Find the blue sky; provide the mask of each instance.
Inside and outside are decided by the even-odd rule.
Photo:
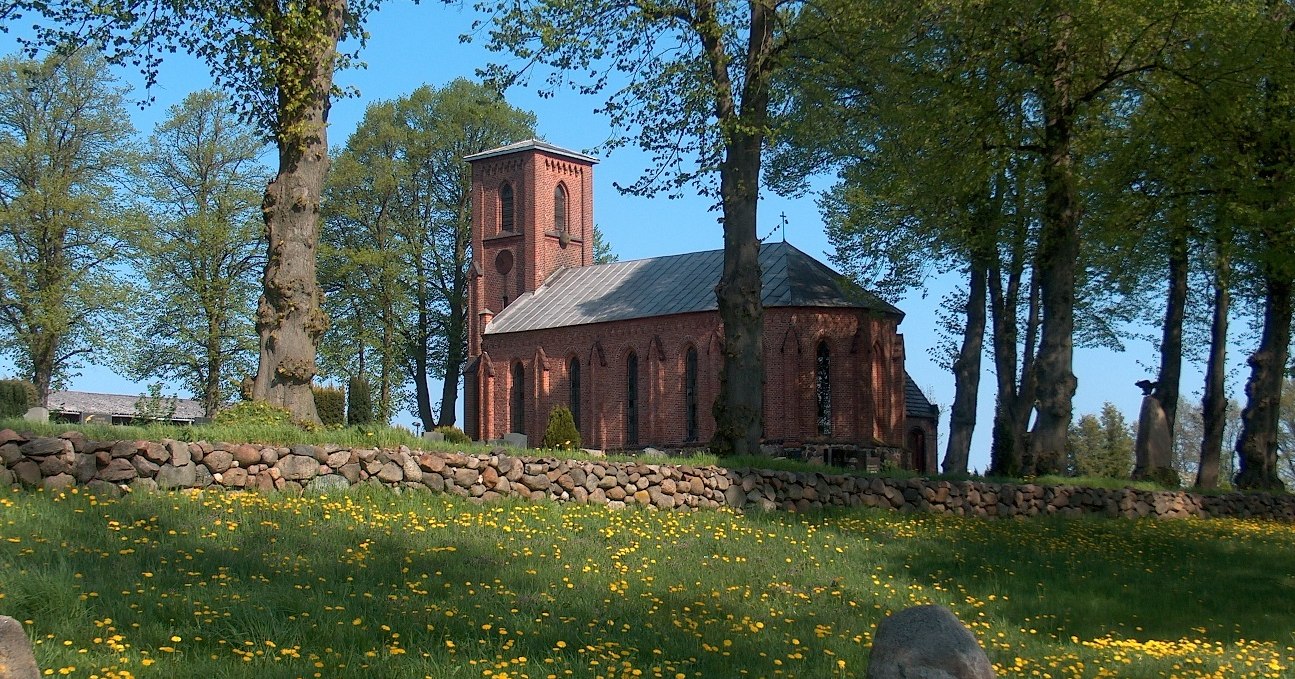
[[[607,155],[596,150],[612,133],[606,118],[594,112],[602,99],[565,91],[543,100],[531,89],[519,86],[506,93],[510,104],[536,113],[539,135],[553,144],[592,152],[602,160],[595,168],[595,219],[622,260],[722,248],[722,232],[708,201],[697,197],[675,200],[642,198],[618,194],[612,183],[628,185],[648,166],[649,158],[628,147]],[[329,143],[338,149],[358,124],[368,103],[403,96],[423,84],[440,87],[457,77],[473,77],[476,69],[499,57],[483,48],[484,33],[468,44],[459,40],[478,16],[469,9],[437,3],[399,3],[389,3],[367,24],[371,38],[361,57],[368,67],[339,74],[339,85],[357,87],[361,96],[334,101],[330,115]],[[1079,385],[1075,403],[1076,415],[1099,411],[1104,401],[1114,402],[1131,421],[1137,414],[1141,395],[1133,382],[1154,375],[1156,358],[1146,342],[1129,342],[1125,352],[1078,349],[1075,358]],[[933,279],[926,295],[915,294],[897,303],[908,314],[900,328],[905,337],[908,371],[933,401],[941,406],[941,457],[948,423],[947,411],[953,397],[953,377],[937,367],[927,352],[936,342],[936,310],[943,294],[957,284],[956,275]],[[774,234],[783,214],[787,215],[786,240],[825,262],[830,249],[813,196],[785,200],[767,192],[759,207],[759,234]],[[132,109],[135,126],[144,137],[165,115],[167,108],[194,90],[210,86],[211,78],[200,64],[182,55],[173,55],[165,64],[152,94],[157,102],[144,109]],[[987,355],[980,397],[980,416],[973,443],[971,467],[987,468],[994,379]],[[136,394],[147,388],[96,366],[86,366],[70,385],[76,390]],[[1201,367],[1189,364],[1182,387],[1185,398],[1197,398],[1203,380]],[[1255,339],[1244,336],[1233,349],[1230,363],[1240,365]],[[0,51],[11,53],[17,48],[13,34],[0,34]],[[140,84],[138,74],[122,68],[117,75],[127,82]],[[1231,391],[1239,397],[1242,375],[1234,375]],[[13,372],[13,366],[0,361],[0,376]],[[832,178],[818,178],[816,186],[828,186]],[[414,417],[403,413],[397,420],[408,424]]]

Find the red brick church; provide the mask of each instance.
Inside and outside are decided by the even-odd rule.
[[[466,432],[476,440],[492,440],[512,431],[526,435],[531,445],[539,445],[552,407],[569,405],[585,445],[605,449],[704,446],[715,430],[710,406],[717,396],[723,335],[714,290],[722,268],[722,250],[593,265],[593,167],[597,159],[532,139],[467,157],[472,169],[472,264],[470,287],[469,365],[465,371]],[[765,382],[764,439],[767,444],[832,453],[881,451],[908,469],[936,470],[936,411],[906,373],[900,310],[852,284],[823,264],[787,243],[762,244]]]

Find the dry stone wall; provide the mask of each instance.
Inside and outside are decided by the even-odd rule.
[[[451,493],[484,501],[512,497],[675,509],[726,506],[741,509],[804,511],[827,507],[871,507],[983,517],[1021,517],[1042,515],[1175,518],[1196,517],[1252,517],[1295,522],[1295,496],[1250,494],[1198,495],[1182,491],[1109,490],[1083,487],[848,476],[831,474],[516,456],[514,449],[498,448],[487,454],[474,454],[301,445],[285,446],[173,441],[92,441],[73,431],[58,437],[38,438],[3,429],[0,434],[0,484],[55,490],[80,484],[98,493],[119,494],[128,490],[195,488],[297,492],[335,492],[360,484],[381,485],[399,489]]]

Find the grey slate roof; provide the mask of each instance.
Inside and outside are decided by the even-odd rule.
[[[905,409],[907,417],[932,417],[938,415],[938,410],[928,399],[909,374],[905,370]]]
[[[469,155],[464,157],[464,161],[471,162],[528,150],[536,150],[567,157],[586,162],[593,163],[599,162],[597,158],[585,154],[555,146],[547,142],[534,138]]]
[[[722,249],[585,267],[563,268],[554,273],[535,291],[521,295],[489,323],[484,334],[498,334],[696,312],[717,310],[715,288],[723,268]],[[825,265],[787,243],[762,244],[759,261],[762,269],[762,300],[765,307],[803,306],[869,309],[902,317],[902,311],[861,289]]]
[[[49,393],[48,408],[52,413],[57,412],[72,414],[89,414],[119,416],[133,416],[135,412],[135,405],[140,396],[95,393],[74,391],[57,391]],[[181,421],[189,421],[204,417],[201,403],[193,399],[177,399],[174,420]]]

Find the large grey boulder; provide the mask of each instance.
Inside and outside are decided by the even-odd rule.
[[[941,606],[928,605],[909,608],[889,616],[878,625],[871,650],[867,679],[994,679],[996,675],[985,653],[970,630],[961,623],[951,611]]]
[[[190,463],[178,466],[170,464],[163,465],[158,471],[156,477],[156,483],[160,489],[190,488],[196,486],[196,464]]]
[[[20,622],[10,616],[0,616],[0,679],[40,679],[40,671],[35,660],[31,644]]]
[[[524,434],[511,432],[504,435],[502,441],[505,446],[520,448],[528,448],[528,437]]]
[[[35,406],[27,410],[23,417],[24,421],[35,423],[49,423],[49,412],[47,408],[39,406]]]

